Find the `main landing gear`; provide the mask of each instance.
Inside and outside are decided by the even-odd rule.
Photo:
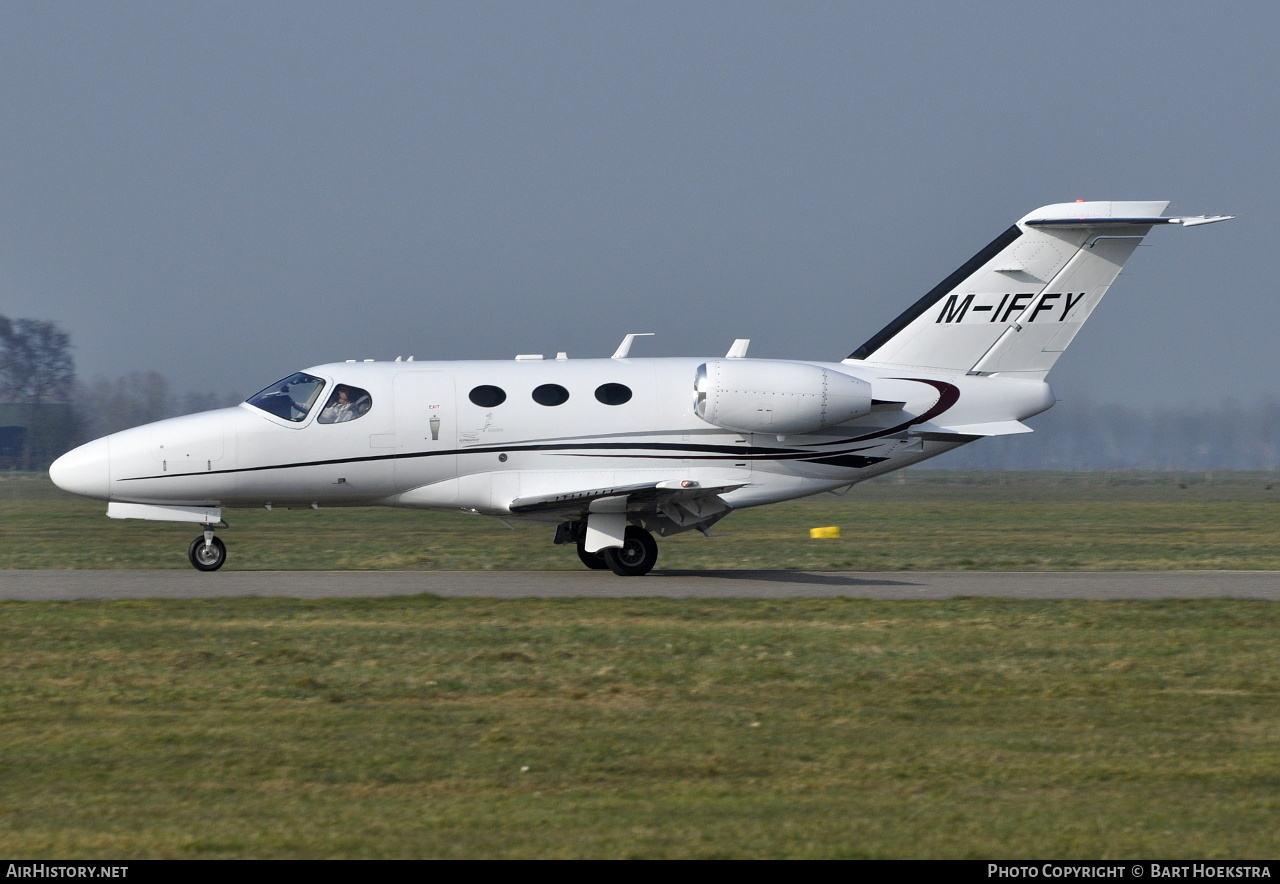
[[[588,568],[594,570],[611,570],[619,576],[642,576],[652,570],[657,560],[657,544],[650,532],[638,526],[630,525],[626,527],[624,543],[621,547],[608,548],[592,553],[585,549],[586,525],[582,522],[565,522],[557,529],[556,540],[558,544],[574,543],[580,561]]]
[[[657,543],[649,532],[637,526],[627,526],[624,545],[618,548],[607,548],[601,551],[607,566],[618,576],[641,576],[648,573],[657,562]]]
[[[592,570],[604,570],[610,568],[601,552],[591,553],[585,551],[584,540],[579,539],[576,544],[577,553],[580,560],[586,567]]]
[[[226,546],[214,533],[214,529],[210,526],[205,526],[203,534],[195,538],[191,543],[188,550],[188,557],[190,562],[197,570],[209,572],[218,570],[226,561]]]

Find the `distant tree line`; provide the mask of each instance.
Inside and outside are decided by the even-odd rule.
[[[0,469],[45,469],[58,455],[83,442],[113,432],[168,417],[225,406],[240,401],[240,396],[205,393],[174,394],[164,376],[154,371],[133,373],[117,378],[100,377],[87,384],[77,381],[69,335],[54,322],[34,319],[10,319],[0,315]]]
[[[29,319],[12,320],[0,315],[0,380],[3,384],[5,402],[24,404],[67,403],[75,376],[69,336],[53,322]]]
[[[133,372],[116,378],[98,377],[88,384],[77,383],[74,388],[73,403],[82,439],[87,440],[169,417],[233,405],[245,398],[234,394],[192,393],[178,394],[172,391],[166,378],[157,371]]]
[[[28,469],[41,467],[65,450],[76,437],[77,423],[71,401],[75,375],[69,336],[53,322],[30,319],[10,319],[0,315],[0,465]]]

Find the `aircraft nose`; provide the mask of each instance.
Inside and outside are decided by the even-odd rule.
[[[78,447],[56,459],[49,469],[50,478],[58,487],[68,492],[92,498],[106,500],[109,496],[109,481],[110,465],[108,440],[104,437]]]

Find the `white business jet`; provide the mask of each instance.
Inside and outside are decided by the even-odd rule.
[[[631,358],[632,333],[609,359],[519,356],[513,361],[413,362],[339,362],[308,368],[273,384],[235,407],[170,419],[108,435],[63,455],[49,468],[52,481],[69,492],[107,501],[109,517],[191,522],[204,526],[187,551],[193,567],[217,570],[226,560],[225,544],[215,534],[225,507],[388,506],[452,511],[556,524],[554,543],[575,545],[582,564],[626,576],[649,573],[658,558],[654,533],[665,536],[693,529],[705,532],[731,511],[836,490],[925,460],[982,437],[1031,432],[1022,421],[1051,407],[1056,399],[1044,379],[1149,230],[1156,225],[1196,226],[1232,216],[1162,217],[1168,202],[1081,202],[1045,206],[1025,216],[840,363],[747,359],[747,340],[738,340],[723,358]]]

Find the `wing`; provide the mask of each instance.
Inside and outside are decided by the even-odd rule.
[[[510,512],[519,515],[558,516],[567,520],[582,520],[593,512],[622,512],[641,517],[645,524],[664,536],[693,528],[705,529],[728,513],[731,508],[719,495],[743,487],[746,483],[709,486],[693,480],[674,480],[670,480],[622,486],[572,489],[516,499],[510,505]]]

